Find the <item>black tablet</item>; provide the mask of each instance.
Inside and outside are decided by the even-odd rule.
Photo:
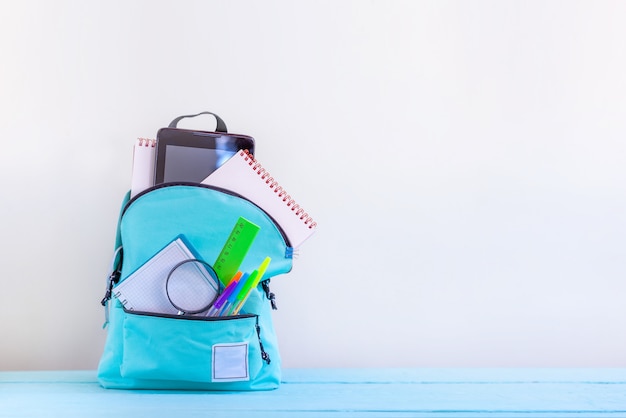
[[[249,136],[235,134],[215,132],[207,132],[174,128],[161,128],[157,134],[155,172],[155,184],[175,182],[191,182],[200,183],[210,174],[239,150],[246,149],[254,154],[254,139]]]

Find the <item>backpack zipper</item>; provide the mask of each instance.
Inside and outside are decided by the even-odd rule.
[[[294,251],[287,236],[275,219],[259,206],[250,200],[232,191],[214,186],[189,182],[178,182],[176,183],[163,183],[149,188],[139,193],[127,202],[121,212],[120,220],[128,209],[136,200],[149,192],[163,188],[174,186],[182,186],[199,187],[217,191],[246,200],[264,213],[274,223],[285,242],[287,247],[285,256],[288,258],[293,258]],[[101,301],[102,306],[105,308],[105,320],[103,328],[107,326],[109,319],[108,301],[112,299],[112,292],[114,285],[120,280],[123,252],[123,248],[119,246],[114,255],[114,261],[119,253],[119,260],[116,266],[112,267],[112,271],[107,279],[107,285],[105,295]],[[275,298],[275,294],[270,291],[269,286],[270,278],[261,283],[266,296],[271,304],[272,310],[277,310]]]
[[[287,254],[291,259],[293,256],[293,249],[289,240],[289,239],[284,231],[277,221],[268,213],[262,208],[249,199],[233,191],[215,186],[198,183],[188,182],[173,182],[169,183],[164,183],[156,185],[142,191],[128,201],[122,210],[121,217],[123,217],[128,208],[139,198],[155,190],[175,186],[186,186],[203,188],[213,190],[242,199],[252,204],[260,210],[274,223],[285,242],[287,247]]]
[[[255,324],[258,339],[261,353],[261,357],[266,363],[268,365],[272,362],[269,355],[264,349],[261,338],[261,327],[260,329],[258,314],[256,317],[256,326]]]
[[[271,362],[271,358],[264,348],[261,337],[261,328],[259,322],[259,315],[255,314],[244,314],[235,316],[221,317],[214,317],[192,316],[164,314],[136,311],[129,311],[123,308],[124,312],[135,315],[157,317],[162,318],[187,320],[206,321],[211,322],[215,321],[234,320],[242,318],[248,318],[255,317],[255,328],[259,344],[262,359],[268,366]]]

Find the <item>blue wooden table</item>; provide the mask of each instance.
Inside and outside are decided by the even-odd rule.
[[[301,369],[283,370],[283,383],[277,391],[233,393],[104,390],[97,384],[94,371],[30,372],[0,372],[0,417],[90,417],[138,418],[143,417],[221,417],[412,417],[534,417],[626,417],[626,369],[607,369]]]

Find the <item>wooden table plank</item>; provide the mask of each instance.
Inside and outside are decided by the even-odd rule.
[[[626,417],[626,370],[621,369],[327,369],[284,370],[284,382],[278,390],[266,392],[196,392],[104,390],[95,381],[95,372],[0,372],[0,417],[62,416],[67,418],[78,417],[188,417],[214,416],[219,417],[335,417],[339,416],[362,417],[512,417]]]
[[[626,368],[376,368],[372,369],[364,368],[354,368],[328,369],[321,368],[317,369],[288,369],[283,371],[283,382],[355,382],[362,383],[367,382],[412,383],[451,382],[457,383],[465,381],[474,383],[497,382],[509,383],[516,382],[592,382],[613,383],[626,383]]]

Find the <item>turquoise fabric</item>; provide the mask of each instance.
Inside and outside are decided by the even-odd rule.
[[[105,388],[150,389],[233,390],[266,390],[278,387],[280,380],[280,358],[277,339],[272,321],[270,304],[259,284],[243,307],[241,316],[230,319],[169,317],[126,312],[117,299],[111,300],[107,339],[98,369],[98,381]],[[265,212],[245,199],[212,188],[190,185],[172,185],[153,189],[131,201],[121,214],[116,241],[123,246],[122,281],[175,238],[182,234],[200,258],[212,265],[240,215],[261,227],[240,269],[252,272],[267,256],[272,259],[263,279],[290,272],[292,265],[291,250],[279,228]],[[246,378],[233,381],[222,377],[215,362],[223,370],[230,355],[240,360],[241,353],[245,353]],[[269,364],[262,359],[261,345],[271,360]]]

